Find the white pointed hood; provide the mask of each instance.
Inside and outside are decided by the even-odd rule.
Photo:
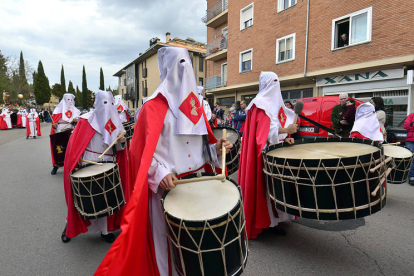
[[[115,107],[114,99],[110,91],[100,91],[95,94],[94,111],[87,113],[81,117],[88,120],[93,129],[102,134],[104,142],[108,145],[112,144],[112,143],[117,137],[120,134],[125,130],[120,119],[117,111]]]
[[[375,107],[370,103],[364,103],[357,107],[356,111],[355,120],[351,133],[354,132],[358,132],[362,135],[372,140],[377,141],[383,142],[384,138],[382,132],[381,134],[379,122],[376,116]]]
[[[196,81],[190,57],[187,49],[175,47],[164,47],[158,50],[158,61],[160,73],[161,83],[153,95],[146,100],[146,102],[154,98],[161,93],[167,100],[169,107],[173,114],[177,119],[177,125],[176,134],[184,134],[203,135],[207,134],[207,128],[202,113],[202,103],[199,99]]]
[[[71,122],[74,118],[78,118],[79,117],[81,112],[75,107],[75,100],[74,102],[75,97],[73,94],[67,93],[65,94],[64,94],[62,99],[56,108],[54,109],[53,114],[62,114],[62,120],[66,122]]]
[[[247,108],[248,111],[254,104],[259,108],[264,110],[266,114],[271,120],[271,124],[277,124],[279,128],[281,127],[285,128],[294,122],[295,115],[294,111],[285,107],[283,99],[281,93],[279,77],[273,72],[261,72],[259,82],[259,92],[256,97],[252,100]],[[278,138],[283,139],[287,137],[287,134],[280,134]]]
[[[114,98],[115,102],[115,106],[117,110],[121,112],[129,110],[128,109],[128,107],[122,99],[122,96],[120,95],[116,95]]]

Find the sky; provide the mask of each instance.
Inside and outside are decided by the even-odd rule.
[[[106,89],[110,85],[112,89],[118,87],[118,78],[113,75],[149,48],[149,40],[154,37],[160,38],[161,42],[165,42],[166,32],[170,32],[172,38],[177,37],[184,39],[188,37],[192,38],[199,42],[206,42],[206,25],[200,21],[206,12],[206,0],[47,0],[1,0],[0,11],[0,49],[3,55],[19,60],[21,50],[24,58],[36,71],[40,59],[51,86],[56,83],[60,83],[61,68],[63,64],[67,89],[70,79],[75,87],[82,89],[82,70],[85,65],[88,89],[95,91],[99,89],[100,67],[103,71]]]

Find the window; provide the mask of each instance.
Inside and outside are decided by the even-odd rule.
[[[222,86],[226,86],[227,80],[227,63],[223,63],[221,66],[221,78]]]
[[[239,72],[244,72],[252,70],[252,49],[250,49],[246,51],[240,53],[240,68]]]
[[[202,56],[199,56],[199,72],[203,72],[204,64],[204,60]]]
[[[296,0],[278,0],[278,12],[280,12],[284,10],[289,8],[290,7],[295,5],[296,4]]]
[[[225,98],[218,98],[217,101],[221,107],[225,106],[227,107],[231,107],[232,103],[236,102],[235,101],[235,97],[227,97]]]
[[[126,78],[124,78],[124,86],[126,86]]]
[[[256,97],[256,94],[251,94],[253,95],[246,95],[242,96],[242,100],[244,100],[248,106],[252,100]]]
[[[199,78],[199,86],[203,86],[203,78]]]
[[[312,97],[313,95],[313,89],[311,88],[307,88],[305,89],[293,90],[285,91],[281,91],[283,100],[296,100],[302,98]]]
[[[249,27],[253,25],[253,17],[254,3],[251,3],[251,4],[244,8],[240,10],[240,30],[242,30]]]
[[[372,23],[372,7],[365,9],[339,18],[332,20],[332,50],[352,45],[356,45],[362,43],[371,41]]]
[[[277,55],[276,59],[276,63],[280,63],[292,60],[296,59],[295,58],[295,39],[296,33],[289,35],[276,40],[276,51]]]

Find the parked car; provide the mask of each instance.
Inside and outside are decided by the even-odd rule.
[[[407,117],[399,123],[396,127],[392,127],[386,128],[387,136],[387,142],[392,143],[400,142],[402,146],[403,144],[404,146],[407,135],[407,131],[408,130],[404,129],[404,123]]]
[[[329,128],[333,129],[331,118],[331,114],[334,106],[340,104],[339,97],[337,96],[322,96],[318,97],[313,97],[298,99],[304,103],[304,107],[301,115],[306,117]],[[294,137],[296,139],[303,138],[326,137],[333,137],[333,133],[330,133],[313,124],[309,122],[304,119],[300,119],[300,125],[297,133]],[[356,107],[365,102],[360,100],[354,99]]]

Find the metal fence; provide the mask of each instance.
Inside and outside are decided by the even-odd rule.
[[[219,74],[221,75],[217,75],[206,78],[205,90],[206,89],[208,90],[213,89],[223,87],[227,85],[227,74]]]
[[[206,49],[206,56],[217,53],[218,52],[227,49],[227,34],[225,35],[223,35],[219,38],[212,41],[207,44]]]
[[[207,9],[206,14],[206,16],[205,16],[201,19],[203,23],[206,23],[224,11],[228,9],[228,0],[220,0]]]

